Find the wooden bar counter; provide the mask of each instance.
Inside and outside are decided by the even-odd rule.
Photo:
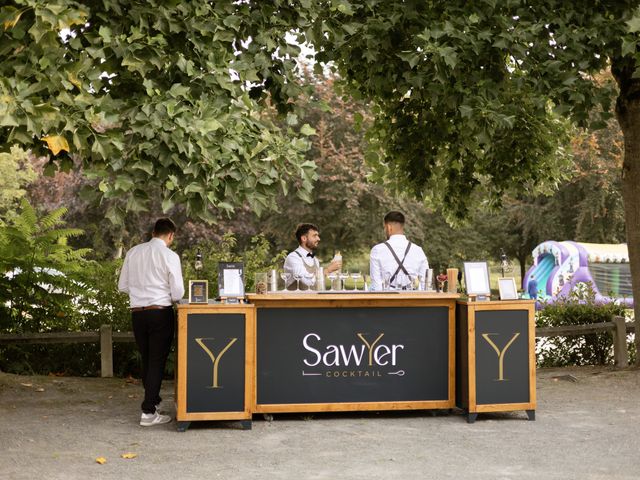
[[[249,301],[255,308],[255,365],[253,371],[254,398],[253,411],[259,413],[373,410],[446,409],[455,407],[455,311],[457,294],[414,292],[371,293],[367,292],[317,292],[307,293],[285,292],[270,294],[249,294]]]
[[[535,420],[536,396],[536,376],[534,300],[477,301],[476,302],[458,301],[456,354],[458,364],[456,393],[457,405],[468,412],[468,422],[472,423],[476,420],[478,413],[487,412],[525,410],[530,420]]]

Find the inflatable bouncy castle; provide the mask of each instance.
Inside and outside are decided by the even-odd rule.
[[[595,293],[597,302],[613,302],[633,306],[628,250],[626,244],[594,244],[569,241],[558,242],[554,241],[545,241],[537,246],[532,252],[534,263],[525,276],[523,287],[526,297],[531,282],[537,282],[537,300],[550,303],[560,296],[567,296],[572,290],[586,288],[589,282]]]

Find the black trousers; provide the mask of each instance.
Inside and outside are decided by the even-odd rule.
[[[141,407],[143,413],[154,413],[157,405],[161,402],[160,391],[166,363],[174,336],[175,328],[175,317],[173,308],[169,307],[165,309],[148,310],[132,312],[132,321],[135,340],[142,357],[142,381],[144,386],[145,394]]]

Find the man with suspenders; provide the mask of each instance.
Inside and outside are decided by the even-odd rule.
[[[394,290],[408,289],[410,285],[410,276],[425,276],[428,265],[426,255],[421,247],[408,241],[404,233],[405,216],[400,212],[391,210],[384,218],[384,230],[388,241],[375,245],[372,249],[370,255],[370,263],[371,291],[381,291],[385,285]]]
[[[286,282],[287,289],[295,289],[297,285],[295,278],[299,278],[299,285],[301,290],[306,290],[312,287],[314,282],[318,280],[313,278],[317,273],[320,266],[318,260],[315,256],[314,252],[320,241],[319,230],[317,226],[309,223],[298,224],[295,234],[296,238],[299,244],[298,248],[290,253],[285,259],[284,270],[288,275]],[[341,268],[343,262],[334,260],[325,267],[325,273],[330,273]]]

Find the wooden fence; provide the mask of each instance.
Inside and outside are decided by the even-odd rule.
[[[65,344],[78,343],[92,343],[99,342],[100,346],[101,366],[101,377],[113,377],[113,342],[135,342],[133,332],[113,332],[111,325],[102,325],[98,331],[94,332],[65,332],[43,333],[35,333],[22,335],[14,334],[0,334],[0,344],[16,343],[27,344],[42,344],[61,343]]]
[[[18,343],[29,344],[62,343],[100,343],[101,363],[101,377],[113,377],[113,342],[134,342],[133,332],[113,332],[111,325],[102,325],[98,332],[73,332],[39,333],[22,335],[12,334],[0,334],[0,344]],[[536,337],[577,336],[595,333],[611,332],[613,337],[614,363],[616,367],[623,368],[628,367],[627,333],[636,331],[633,323],[626,323],[624,317],[614,317],[613,321],[593,324],[564,326],[558,327],[544,327],[536,328]]]

